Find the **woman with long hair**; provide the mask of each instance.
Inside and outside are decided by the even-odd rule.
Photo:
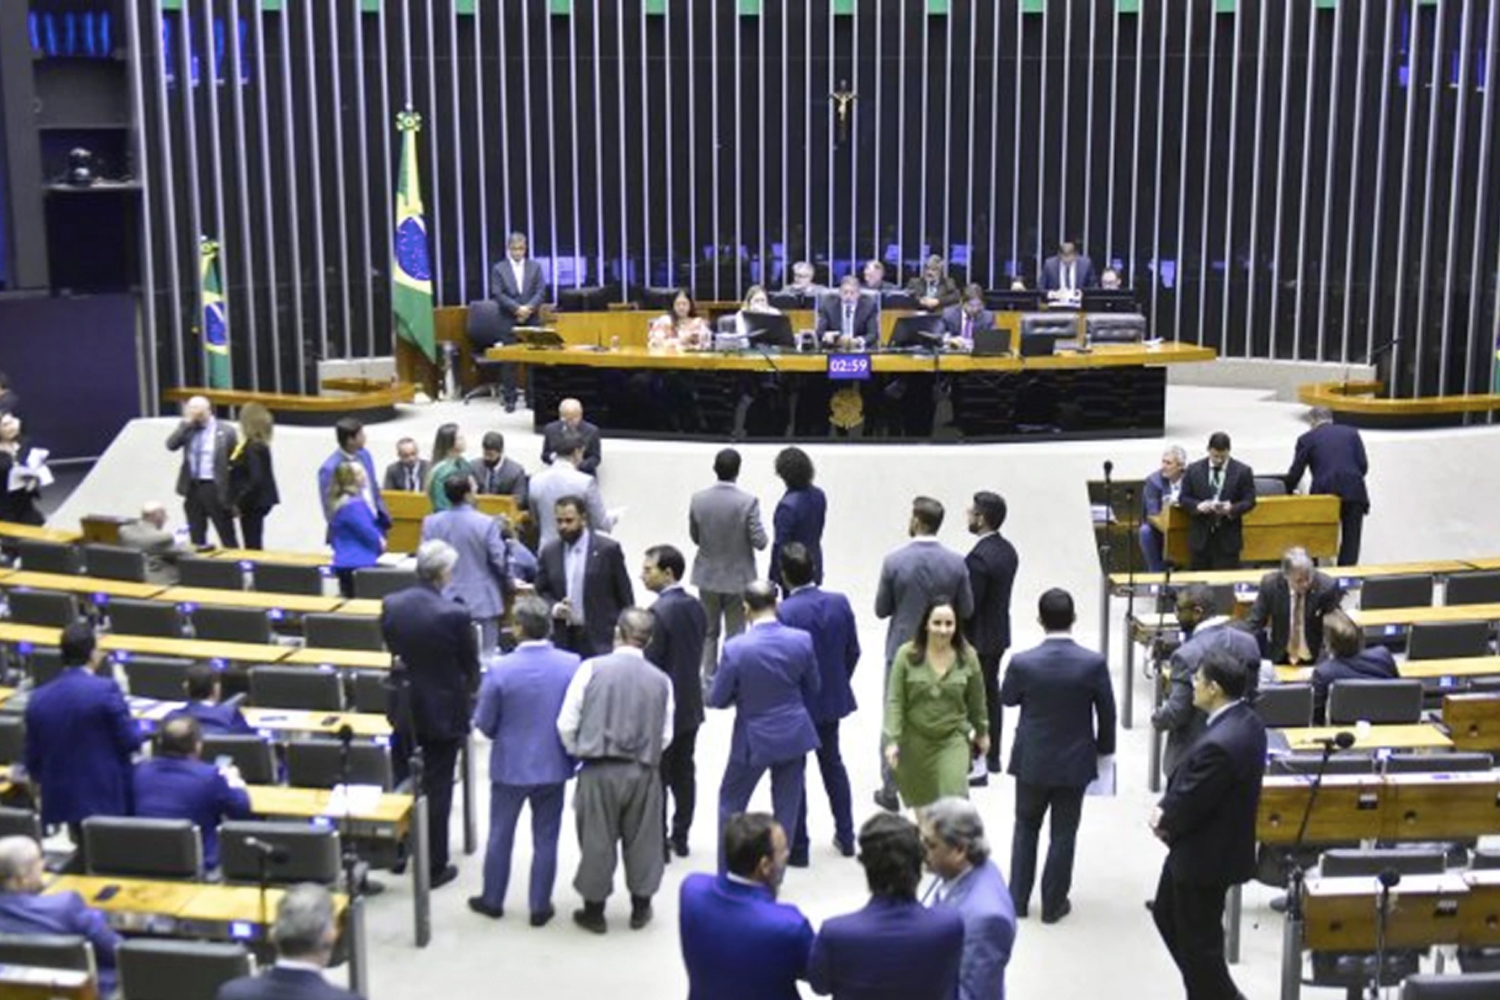
[[[671,311],[653,320],[648,329],[647,347],[656,348],[672,346],[688,349],[694,349],[704,345],[708,338],[708,329],[703,319],[698,316],[695,302],[690,292],[683,288],[678,289],[674,297]]]
[[[279,503],[279,493],[274,473],[270,445],[274,430],[274,422],[271,412],[262,404],[250,401],[240,409],[240,439],[230,458],[230,491],[232,506],[238,511],[245,548],[255,550],[264,549],[264,522],[271,509]]]
[[[432,453],[432,465],[427,484],[427,490],[434,511],[448,510],[450,506],[443,485],[453,475],[466,476],[474,480],[474,473],[470,463],[464,456],[466,445],[465,437],[457,424],[449,422],[440,426],[435,435]]]
[[[386,546],[385,539],[379,528],[374,514],[364,496],[367,485],[365,470],[358,463],[342,462],[335,469],[330,489],[330,508],[333,512],[329,525],[329,539],[333,549],[332,565],[339,580],[341,594],[351,599],[354,595],[354,570],[375,566]]]
[[[811,458],[800,448],[792,446],[781,450],[775,459],[774,470],[785,486],[785,492],[775,508],[773,519],[773,540],[770,559],[770,579],[781,586],[780,553],[785,545],[798,541],[805,546],[814,564],[814,583],[821,584],[823,577],[821,542],[826,516],[827,503],[825,493],[813,483],[815,471]]]

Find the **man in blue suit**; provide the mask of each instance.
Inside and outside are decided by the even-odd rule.
[[[1187,453],[1181,445],[1167,446],[1161,457],[1159,469],[1146,477],[1142,490],[1142,518],[1137,530],[1145,572],[1161,572],[1165,569],[1164,535],[1149,519],[1160,515],[1165,507],[1176,506],[1187,463]]]
[[[56,678],[32,692],[25,713],[25,765],[33,781],[40,785],[43,825],[68,823],[75,843],[82,844],[80,823],[91,815],[120,816],[131,815],[131,757],[140,746],[140,736],[119,686],[111,679],[94,675],[104,655],[96,647],[94,630],[87,622],[79,621],[64,627],[60,642],[63,670]]]
[[[776,619],[776,591],[768,581],[755,581],[744,591],[747,631],[727,641],[708,701],[711,708],[737,707],[730,751],[720,791],[720,843],[730,815],[744,811],[759,780],[767,770],[771,771],[773,812],[784,830],[795,827],[803,798],[805,755],[820,744],[806,705],[818,695],[820,680],[812,639],[804,632],[780,624]]]
[[[116,990],[115,951],[119,940],[102,912],[89,908],[79,894],[71,891],[40,895],[47,881],[42,850],[37,842],[26,836],[0,837],[0,934],[27,934],[78,935],[88,940],[93,947],[100,996],[112,996]]]
[[[304,882],[288,889],[280,901],[271,934],[277,955],[276,963],[260,975],[243,977],[229,981],[219,988],[216,1000],[360,1000],[354,993],[335,987],[323,977],[322,970],[330,963],[338,936],[332,897],[327,888]]]
[[[481,652],[487,655],[497,648],[499,637],[499,620],[504,610],[505,593],[512,588],[507,548],[496,520],[478,511],[469,501],[474,485],[469,476],[451,476],[441,485],[451,507],[424,517],[421,533],[422,541],[441,540],[447,542],[459,555],[444,595],[463,604],[481,631]]]
[[[728,870],[716,876],[699,873],[687,876],[680,889],[680,941],[690,985],[689,1000],[795,1000],[800,996],[795,981],[806,978],[808,959],[814,936],[810,923],[795,906],[775,901],[789,860],[787,835],[771,815],[760,813],[740,813],[731,818],[724,831],[723,851]]]
[[[515,651],[497,660],[482,679],[474,726],[490,740],[491,822],[484,866],[484,894],[468,898],[469,909],[493,918],[501,917],[509,880],[515,829],[523,804],[531,804],[533,851],[529,894],[530,922],[533,927],[543,927],[555,913],[552,900],[566,783],[573,775],[575,765],[563,747],[555,725],[567,688],[581,661],[575,654],[557,649],[549,640],[551,629],[550,607],[538,597],[527,596],[517,599],[513,612],[520,639]]]
[[[318,490],[326,521],[331,519],[334,512],[331,503],[330,490],[336,466],[346,462],[356,463],[364,468],[366,478],[365,499],[374,514],[378,526],[384,531],[391,527],[391,518],[381,495],[379,485],[383,480],[377,476],[373,458],[365,446],[366,438],[362,422],[352,416],[340,419],[335,425],[337,448],[318,469]]]
[[[133,782],[136,815],[141,817],[190,819],[199,827],[205,871],[215,869],[219,864],[218,825],[225,819],[248,819],[251,815],[250,799],[244,781],[232,766],[224,772],[201,760],[202,734],[197,722],[189,716],[179,715],[165,721],[160,731],[156,756],[136,764]]]
[[[184,707],[169,714],[167,720],[181,716],[191,717],[197,721],[202,734],[211,736],[226,735],[250,735],[255,732],[242,713],[237,701],[222,702],[222,687],[219,672],[210,664],[199,661],[192,664],[187,671],[184,687],[187,702]]]
[[[1003,878],[990,857],[990,849],[977,808],[967,799],[947,796],[922,809],[920,823],[928,868],[938,877],[925,901],[933,908],[947,907],[958,911],[964,922],[964,943],[957,1000],[1004,1000],[1005,969],[1011,955],[1016,931],[1016,921],[1012,898]]]
[[[856,624],[850,603],[843,594],[823,590],[813,582],[814,566],[810,553],[801,543],[791,542],[781,552],[781,576],[790,593],[782,602],[776,614],[783,625],[804,631],[812,638],[820,682],[817,695],[806,704],[818,734],[817,760],[835,823],[835,846],[844,857],[854,856],[854,832],[852,816],[852,795],[848,775],[839,750],[839,722],[857,708],[850,683],[860,655]],[[792,864],[807,864],[809,840],[806,828],[807,803],[805,785],[792,842]]]
[[[951,907],[925,908],[917,899],[924,854],[917,827],[902,816],[880,812],[865,822],[859,833],[859,860],[864,867],[872,899],[861,910],[825,920],[813,945],[809,965],[809,983],[817,995],[832,995],[838,1000],[952,1000],[957,996],[965,933],[963,917]]]
[[[1092,261],[1086,256],[1080,255],[1076,243],[1065,241],[1059,244],[1057,254],[1044,260],[1039,287],[1045,292],[1069,291],[1074,293],[1093,286],[1095,282]]]
[[[1324,406],[1311,409],[1309,418],[1312,428],[1298,438],[1292,465],[1285,478],[1288,491],[1295,491],[1308,469],[1313,476],[1307,493],[1338,496],[1340,500],[1341,535],[1338,564],[1344,566],[1358,564],[1362,535],[1362,523],[1371,506],[1365,479],[1368,472],[1368,460],[1359,431],[1354,427],[1334,423],[1331,411]]]

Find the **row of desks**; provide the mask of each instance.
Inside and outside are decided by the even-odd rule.
[[[337,596],[322,596],[225,589],[174,586],[107,579],[87,576],[0,569],[0,588],[25,588],[60,591],[84,596],[159,601],[168,603],[276,610],[297,613],[338,613],[373,617],[380,615],[382,603],[379,599],[349,599]]]
[[[245,707],[240,710],[251,726],[263,734],[284,736],[307,735],[333,735],[347,724],[356,738],[387,738],[393,733],[388,719],[381,714],[354,712],[333,712],[280,708],[261,708]],[[184,702],[131,697],[129,701],[132,716],[139,721],[151,724],[153,728],[170,714],[184,706]],[[0,687],[0,706],[6,705],[17,692],[14,688]]]
[[[1306,843],[1319,844],[1359,841],[1459,840],[1491,835],[1500,829],[1500,771],[1444,773],[1325,775],[1307,824]],[[1257,824],[1257,839],[1264,844],[1293,844],[1311,793],[1311,777],[1303,775],[1268,775],[1263,780]]]
[[[204,550],[201,554],[209,558],[238,560],[244,562],[263,562],[287,565],[322,566],[331,565],[331,556],[327,553],[284,550],[219,549]],[[0,539],[39,541],[67,545],[85,541],[81,530],[53,528],[0,520]]]
[[[389,652],[212,641],[105,633],[98,636],[99,647],[107,652],[261,664],[328,666],[384,670],[390,668],[391,658]],[[52,627],[0,622],[0,644],[57,647],[62,630]]]

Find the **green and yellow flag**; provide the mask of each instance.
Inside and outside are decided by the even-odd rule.
[[[228,339],[227,305],[223,297],[217,259],[220,246],[206,237],[200,237],[200,311],[205,358],[205,379],[208,389],[231,389],[230,358]]]
[[[396,334],[423,352],[430,361],[437,362],[429,249],[419,182],[416,137],[421,127],[421,117],[409,108],[397,116],[396,124],[401,138],[399,178],[396,196],[395,230],[393,238],[392,305]]]

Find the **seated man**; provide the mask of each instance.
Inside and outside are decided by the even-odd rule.
[[[417,441],[409,437],[403,437],[396,444],[397,460],[386,467],[382,484],[383,489],[393,491],[420,492],[424,490],[431,463],[420,457]]]
[[[1110,291],[1123,289],[1122,279],[1119,272],[1112,267],[1107,267],[1100,273],[1099,285],[1100,289]]]
[[[909,282],[906,291],[916,300],[920,309],[927,312],[937,312],[958,305],[960,300],[960,294],[955,282],[946,272],[946,265],[942,257],[935,254],[929,256],[920,274]]]
[[[166,529],[167,515],[165,506],[157,501],[149,501],[142,506],[139,520],[122,524],[119,530],[119,542],[121,546],[138,550],[144,554],[146,582],[175,587],[179,581],[177,558],[186,551],[178,546],[175,535]]]
[[[1174,444],[1167,447],[1161,457],[1159,469],[1147,476],[1142,489],[1142,519],[1137,532],[1146,572],[1163,572],[1166,561],[1163,549],[1165,539],[1162,533],[1150,519],[1161,514],[1164,509],[1177,504],[1187,463],[1187,454],[1182,446]]]
[[[1248,626],[1258,635],[1264,657],[1276,664],[1305,664],[1317,662],[1322,651],[1324,616],[1340,606],[1343,594],[1335,580],[1318,570],[1305,549],[1293,546],[1284,553],[1280,570],[1266,574],[1261,580],[1256,600],[1246,620]]]
[[[237,700],[222,702],[221,678],[217,670],[208,663],[196,662],[188,668],[184,689],[187,700],[186,706],[167,715],[168,720],[180,716],[187,716],[197,721],[201,734],[213,736],[228,735],[253,735],[255,731],[249,724],[240,710]]]
[[[142,817],[192,820],[200,831],[205,872],[218,867],[218,825],[225,819],[245,819],[251,816],[250,802],[245,783],[232,764],[223,770],[201,760],[202,732],[196,720],[186,715],[179,715],[167,720],[159,733],[157,755],[136,764],[133,784],[136,815]]]
[[[815,270],[812,264],[806,261],[798,261],[792,267],[792,280],[782,288],[782,293],[787,294],[798,295],[806,297],[819,297],[827,293],[828,289],[814,281]]]
[[[1057,255],[1046,258],[1043,264],[1040,285],[1041,290],[1048,293],[1066,292],[1075,293],[1094,285],[1093,265],[1089,258],[1080,254],[1075,243],[1068,241],[1059,243]]]
[[[885,282],[885,266],[879,259],[871,259],[865,263],[862,269],[863,282],[862,293],[874,296],[878,299],[886,293],[900,290],[899,288]]]
[[[994,315],[984,308],[984,290],[976,284],[966,286],[961,304],[943,311],[944,337],[944,346],[958,350],[972,350],[975,333],[994,329]]]
[[[1335,682],[1343,680],[1383,680],[1400,678],[1392,652],[1381,646],[1365,648],[1362,629],[1341,609],[1336,609],[1323,616],[1322,631],[1330,656],[1315,667],[1312,678],[1314,701],[1314,725],[1324,725],[1330,688]]]
[[[514,498],[518,511],[526,510],[528,479],[525,468],[505,454],[505,439],[502,433],[495,431],[485,432],[482,441],[482,462],[473,468],[479,494],[494,495],[509,495]]]
[[[600,433],[598,427],[583,419],[584,411],[581,402],[573,397],[560,401],[557,419],[546,424],[543,430],[544,441],[541,460],[544,465],[551,465],[557,455],[562,453],[558,446],[566,434],[570,434],[581,442],[583,449],[583,457],[576,465],[579,470],[591,476],[596,476],[598,467],[602,460]]]
[[[858,280],[850,274],[841,279],[837,296],[826,296],[818,306],[815,322],[815,330],[819,343],[826,347],[846,349],[850,347],[854,338],[863,338],[865,348],[874,349],[880,346],[880,311],[876,301],[872,298],[861,294]]]
[[[102,912],[89,908],[77,892],[62,892],[40,895],[46,882],[42,850],[37,842],[26,836],[0,837],[0,934],[25,934],[77,935],[86,938],[93,947],[98,977],[98,992],[101,997],[113,996],[116,987],[115,952],[119,940]]]
[[[322,971],[330,963],[338,935],[333,899],[328,890],[315,884],[303,883],[288,889],[279,903],[270,936],[277,952],[276,963],[260,974],[231,980],[219,988],[216,1000],[359,1000],[356,994],[333,986],[324,977]]]

